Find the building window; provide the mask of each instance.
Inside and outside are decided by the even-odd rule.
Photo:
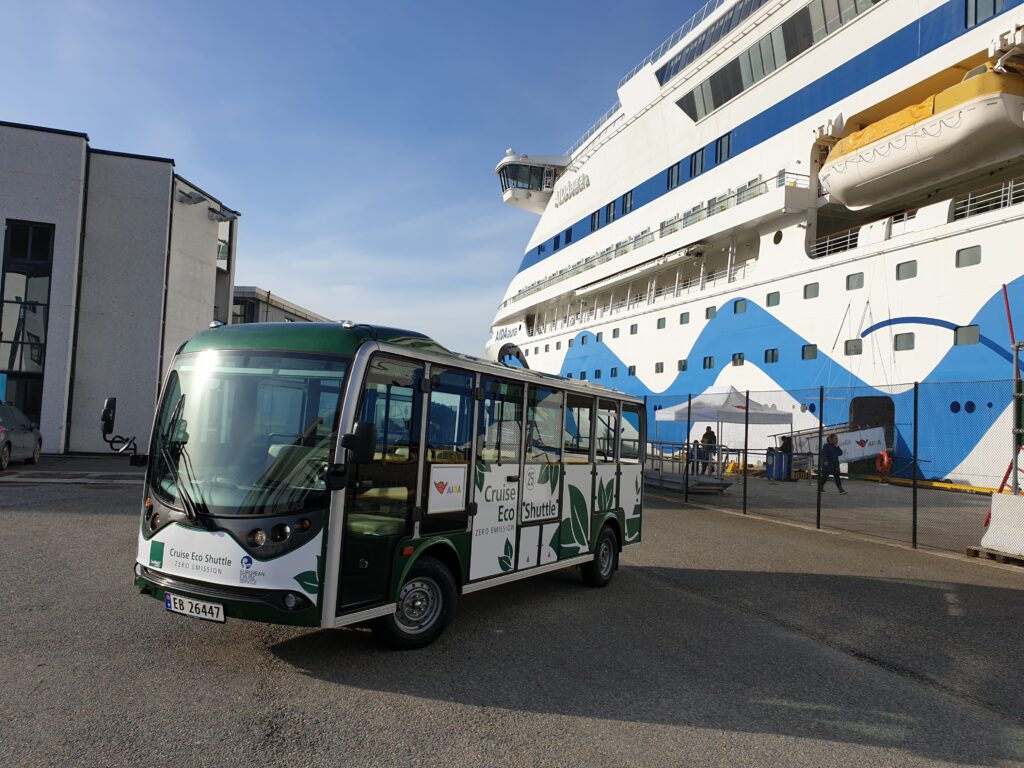
[[[846,340],[844,344],[844,351],[847,356],[862,355],[862,339],[857,338],[855,339]]]
[[[894,337],[894,351],[906,351],[913,350],[915,345],[915,336],[913,332],[908,333],[896,334]]]
[[[956,268],[962,268],[972,266],[979,264],[981,260],[981,246],[972,246],[967,248],[957,250],[956,255]]]
[[[616,217],[616,206],[614,201],[605,205],[605,219],[606,223],[610,223],[614,221]]]
[[[1004,10],[1005,6],[1005,0],[966,0],[966,27],[970,28],[978,24],[983,22]]]
[[[802,360],[812,360],[817,358],[817,345],[812,344],[802,346]]]
[[[618,375],[618,371],[617,367],[612,367],[609,374],[610,378],[616,378]]]
[[[630,329],[630,335],[636,335],[638,332],[638,325],[636,324],[631,324]]]
[[[600,227],[600,211],[596,211],[591,214],[590,221],[590,228],[591,232],[597,231]]]
[[[705,370],[714,368],[714,356],[707,356],[703,358],[703,367]]]
[[[846,290],[850,291],[863,288],[864,284],[864,272],[859,272],[857,273],[849,274],[846,278]]]
[[[980,325],[958,326],[954,331],[954,345],[965,345],[976,344],[980,342]]]
[[[917,275],[917,260],[910,260],[912,261],[903,262],[897,265],[896,270],[896,280],[905,280],[915,278]]]
[[[631,190],[623,195],[621,205],[623,216],[631,212],[633,208],[633,191]]]
[[[704,172],[705,168],[705,149],[701,148],[693,153],[690,157],[689,163],[690,171],[690,177],[695,178]]]
[[[567,245],[572,242],[573,232],[571,227],[563,232],[564,238],[564,243]]]
[[[777,363],[779,359],[779,350],[776,348],[765,349],[764,360],[766,364]]]
[[[688,324],[690,321],[690,316],[689,312],[682,312],[679,317],[679,324],[682,325]]]
[[[593,378],[596,380],[601,378],[601,369],[595,369]]]
[[[729,132],[715,141],[715,163],[719,164],[729,159],[732,155],[732,132]]]
[[[666,319],[663,317],[657,319],[657,329],[661,330],[665,328],[666,326]]]
[[[708,321],[715,318],[717,314],[717,308],[714,306],[708,306],[705,311],[705,316]]]
[[[747,308],[747,301],[744,299],[737,299],[734,303],[734,314],[741,314],[746,312]]]
[[[598,332],[596,335],[596,342],[598,343],[602,343],[603,341],[603,332]]]
[[[636,366],[632,365],[628,367],[628,371],[627,371],[629,376],[635,376],[636,370]]]
[[[612,332],[612,338],[615,339],[619,338],[620,334],[620,329],[618,328],[614,328]]]
[[[658,362],[656,363],[655,364],[655,374],[659,374],[664,372],[664,363],[662,362]]]
[[[805,284],[803,290],[803,295],[804,299],[813,299],[819,297],[819,283],[813,283]]]
[[[677,163],[667,169],[667,189],[672,190],[679,186],[680,180],[680,163]]]
[[[732,366],[740,366],[744,365],[745,358],[743,353],[734,353],[732,356]]]
[[[780,292],[775,291],[767,294],[766,301],[766,306],[771,307],[780,305]]]
[[[682,372],[687,371],[688,363],[687,359],[679,359],[677,362],[677,371]]]

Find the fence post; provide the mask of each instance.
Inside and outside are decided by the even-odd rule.
[[[823,484],[821,473],[822,472],[821,459],[824,431],[824,412],[823,408],[824,394],[824,386],[819,386],[819,405],[818,410],[819,422],[817,455],[818,471],[816,494],[816,528],[821,529],[821,492]]]
[[[684,438],[685,442],[685,446],[683,454],[686,460],[684,471],[683,485],[684,487],[684,503],[688,503],[689,473],[691,458],[691,448],[689,438],[691,427],[691,415],[692,395],[688,393],[687,410],[687,428]]]
[[[915,381],[914,385],[913,406],[913,439],[912,484],[912,547],[917,549],[918,523],[918,427],[919,383]]]
[[[746,390],[745,399],[744,443],[742,457],[743,464],[742,468],[743,484],[743,514],[747,515],[747,500],[748,494],[747,490],[748,482],[748,475],[747,471],[748,459],[749,420],[749,407],[750,401],[749,394],[749,390]]]

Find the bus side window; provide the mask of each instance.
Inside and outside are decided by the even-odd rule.
[[[622,410],[622,420],[620,434],[620,464],[640,464],[643,435],[642,425],[641,406],[633,403],[623,403]]]
[[[477,448],[478,460],[488,463],[502,464],[507,463],[518,466],[522,439],[523,405],[523,384],[516,382],[503,380],[484,376],[481,380],[483,399],[480,404],[480,412],[477,439]]]
[[[468,499],[468,484],[473,480],[467,475],[470,458],[474,397],[475,375],[464,371],[450,369],[432,368],[428,413],[428,428],[425,449],[426,475],[420,505],[425,512],[420,529],[422,535],[466,528],[468,519],[465,503]],[[440,510],[431,510],[431,498],[438,502],[439,496],[431,496],[431,490],[439,481],[448,493],[459,494],[450,498],[457,504],[461,498],[461,509],[453,510],[454,503]],[[467,470],[461,486],[452,482],[450,469],[440,468],[436,477],[432,465],[464,465]],[[443,491],[437,488],[442,500],[447,500]]]
[[[566,464],[585,464],[590,462],[590,454],[592,442],[592,435],[594,400],[590,397],[574,393],[567,393],[567,405],[565,415],[564,460]]]
[[[528,430],[526,463],[555,464],[560,461],[563,393],[549,388],[530,385],[528,397],[528,414],[527,418]]]
[[[606,400],[599,400],[595,439],[596,455],[596,463],[613,463],[616,459],[616,439],[619,434],[617,404]]]

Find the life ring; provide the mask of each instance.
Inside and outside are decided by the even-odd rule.
[[[884,450],[877,455],[875,465],[878,472],[883,476],[887,476],[891,470],[892,464],[892,459],[888,452]]]

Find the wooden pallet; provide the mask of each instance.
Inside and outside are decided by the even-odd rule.
[[[966,549],[966,554],[971,557],[976,557],[993,560],[999,563],[1020,566],[1024,567],[1024,555],[1017,555],[1006,553],[977,546],[968,546]]]

